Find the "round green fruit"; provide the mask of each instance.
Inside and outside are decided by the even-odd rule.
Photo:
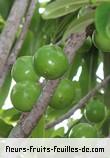
[[[98,100],[94,100],[90,102],[89,102],[87,106],[86,105],[85,114],[87,119],[92,122],[97,123],[98,123],[104,120],[106,114],[104,113],[106,113],[105,109],[105,105],[101,102]]]
[[[96,29],[98,33],[103,35],[104,36],[109,38],[110,40],[110,2],[104,2],[99,5],[98,6],[96,9],[95,14],[95,23]]]
[[[63,51],[60,47],[52,45],[46,45],[44,46],[39,49],[38,50],[35,54],[34,57],[34,64],[36,72],[41,76],[42,76],[47,79],[56,79],[60,77],[67,71],[68,67],[68,61]]]
[[[31,108],[32,110],[34,104],[35,104],[37,100],[40,95],[41,91],[41,88],[39,84],[33,82],[25,81],[24,82],[20,82],[16,84],[13,88],[11,92],[11,99],[12,103],[17,110],[25,112],[31,111]]]
[[[12,74],[12,76],[16,82],[27,81],[25,80],[29,81],[33,81],[36,82],[38,80],[38,76],[37,76],[35,71],[34,68],[33,64],[33,60],[32,56],[22,56],[24,57],[19,57],[16,62],[13,66],[11,74]]]
[[[104,52],[110,52],[110,39],[106,37],[101,34],[99,34],[95,32],[94,31],[93,35],[92,39],[93,37],[93,42],[96,47],[100,50]]]
[[[53,108],[56,109],[62,109],[62,110],[67,107],[71,105],[73,101],[74,98],[75,100],[75,87],[73,83],[73,81],[66,79],[65,79],[61,81],[56,89],[54,94],[51,100],[49,105]]]
[[[97,138],[97,132],[95,128],[89,124],[87,123],[80,123],[76,125],[72,128],[72,130],[70,136],[72,138]]]

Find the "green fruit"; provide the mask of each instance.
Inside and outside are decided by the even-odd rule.
[[[31,111],[31,110],[36,102],[41,92],[41,88],[39,84],[33,82],[25,81],[24,82],[20,82],[16,84],[13,88],[11,92],[11,99],[12,103],[15,107],[17,110],[25,112]]]
[[[33,66],[33,60],[31,56],[24,56],[19,58],[18,58],[15,64],[13,65],[12,72],[11,71],[12,76],[16,82],[19,82],[27,80],[28,81],[32,81],[36,82],[38,80],[38,76],[37,76]]]
[[[36,72],[41,76],[42,76],[47,79],[56,79],[60,77],[67,71],[68,67],[68,61],[63,51],[60,47],[52,45],[46,45],[44,46],[39,49],[38,50],[35,54],[34,57],[34,64]]]
[[[93,38],[94,45],[100,50],[104,52],[110,52],[110,39],[106,37],[101,34],[99,34],[95,32],[94,33],[92,38]]]
[[[109,38],[110,38],[110,2],[103,2],[105,3],[101,3],[97,8],[95,14],[95,23],[96,29],[99,34],[103,34],[101,35]]]
[[[86,109],[85,114],[88,120],[95,123],[98,123],[104,120],[105,116],[105,105],[101,102],[98,100],[94,100],[90,102],[89,102],[87,106],[86,105]]]
[[[56,89],[54,94],[50,102],[50,106],[55,109],[62,109],[62,110],[67,107],[71,105],[73,101],[74,98],[75,100],[75,88],[73,83],[74,82],[67,79],[65,79],[61,81],[58,86],[57,89]]]
[[[95,128],[89,124],[87,123],[80,123],[76,125],[72,128],[72,130],[70,136],[72,138],[96,138],[97,136],[97,132]]]

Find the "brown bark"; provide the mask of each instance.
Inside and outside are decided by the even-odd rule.
[[[4,72],[4,67],[6,63],[11,49],[15,39],[16,35],[17,32],[23,16],[24,16],[25,13],[29,3],[29,0],[15,0],[15,1],[11,10],[5,26],[0,36],[0,78],[2,75],[3,70]]]

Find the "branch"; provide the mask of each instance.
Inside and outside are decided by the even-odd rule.
[[[25,13],[28,6],[29,0],[15,0],[15,1],[12,8],[6,24],[0,36],[0,75],[4,69],[5,64],[8,58],[9,54],[10,51],[14,42],[16,35],[17,32],[21,21],[23,16],[24,16]]]
[[[7,62],[5,65],[5,66],[1,74],[0,75],[0,87],[1,87],[3,83],[7,73],[10,68],[14,63],[16,61],[16,57],[17,57],[22,46],[26,36],[26,34],[28,30],[32,17],[34,13],[37,1],[33,0],[31,0],[30,5],[26,13],[25,19],[25,23],[24,24],[21,32],[18,39],[17,40],[13,49],[12,50]]]
[[[17,57],[20,50],[22,46],[26,36],[28,29],[30,25],[31,20],[33,16],[36,6],[37,2],[36,0],[31,0],[28,10],[25,17],[25,20],[22,31],[19,37],[19,38],[16,43],[14,48],[13,49],[11,54],[8,60],[8,65],[10,65],[14,64],[15,60],[16,62],[16,57]]]
[[[65,114],[62,116],[57,120],[48,124],[47,123],[46,129],[47,129],[51,128],[60,123],[66,119],[67,119],[73,115],[76,110],[81,108],[85,106],[86,102],[90,100],[90,99],[96,95],[97,91],[101,89],[101,88],[106,86],[106,85],[110,80],[110,75],[107,77],[99,84],[92,90],[84,97],[78,102],[80,103],[78,103]]]
[[[28,137],[32,131],[33,129],[39,121],[46,109],[53,94],[55,89],[60,81],[60,79],[56,79],[58,80],[52,80],[47,82],[46,86],[44,87],[43,91],[36,104],[32,110],[29,114],[24,120],[23,122],[19,122],[17,126],[11,132],[9,136],[9,137],[13,138],[17,137],[19,138],[24,137]],[[82,33],[78,33],[71,36],[67,43],[67,45],[65,49],[65,52],[68,58],[69,62],[73,61],[74,55],[75,57],[76,50],[78,50],[82,45],[83,44],[86,37],[86,33],[84,32]],[[16,129],[17,127],[17,131]]]

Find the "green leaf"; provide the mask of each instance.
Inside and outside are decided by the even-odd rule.
[[[54,128],[50,128],[50,129],[45,130],[45,138],[51,138],[51,136],[53,133],[55,129]]]
[[[44,19],[51,19],[60,17],[70,13],[74,12],[80,8],[85,5],[88,5],[89,4],[89,0],[77,0],[79,1],[73,0],[67,0],[69,1],[65,0],[57,0],[53,2],[48,4],[42,16]]]
[[[86,95],[88,92],[89,91],[96,85],[96,80],[97,76],[96,78],[96,73],[98,66],[98,56],[99,58],[98,50],[96,48],[92,47],[88,52],[83,55],[82,66],[82,72],[80,78],[80,86],[82,90],[82,97]]]
[[[72,21],[72,24],[71,22],[66,31],[66,33],[65,31],[62,41],[63,39],[63,43],[72,33],[75,33],[83,31],[85,28],[86,30],[86,27],[94,22],[94,12],[91,12],[86,15],[79,17],[81,18],[77,18],[77,19]]]
[[[0,16],[0,33],[1,33],[3,28],[5,24],[5,21],[1,15]]]
[[[79,82],[80,84],[81,89],[82,93],[82,97],[86,95],[88,91],[88,88],[89,84],[88,86],[89,78],[89,74],[86,63],[85,64],[85,60],[83,60],[82,66],[82,70]]]
[[[39,122],[36,126],[34,130],[32,132],[30,137],[33,138],[44,138],[45,136],[45,118],[43,115],[41,119]]]
[[[29,31],[28,31],[25,39],[22,47],[19,53],[19,57],[20,56],[32,55],[33,53],[33,43],[34,37],[33,32]]]
[[[10,132],[13,127],[13,126],[8,124],[4,121],[1,119],[0,120],[0,136],[1,138],[5,138],[8,137],[8,136]]]
[[[56,131],[55,129],[51,136],[53,139],[53,137],[62,136],[64,135],[64,127],[62,127],[58,128]]]
[[[94,86],[95,88],[96,82],[96,73],[98,66],[98,59],[99,55],[98,50],[94,47],[93,46],[89,52],[85,53],[84,57],[85,63],[86,61],[87,70],[89,74],[88,88],[90,88],[88,90],[90,91]]]
[[[76,74],[81,62],[82,55],[81,54],[77,52],[75,57],[67,72],[65,75],[65,77],[66,77],[71,80],[73,79],[73,78]]]
[[[14,108],[9,109],[5,110],[1,109],[0,112],[0,118],[4,120],[4,121],[8,123],[8,122],[12,123],[17,121],[19,118],[21,114],[22,113],[18,111]]]
[[[45,133],[45,137],[48,138],[62,138],[60,137],[64,136],[64,127],[61,127],[55,130],[54,128],[48,129],[46,129]]]
[[[93,10],[91,6],[90,8],[90,5],[85,5],[83,8],[82,6],[78,13],[77,17],[80,18],[80,17],[88,14],[89,13],[91,13],[89,12]]]
[[[12,80],[11,76],[11,72],[9,71],[4,82],[2,87],[0,89],[0,108],[3,106],[6,99],[8,95],[11,83],[11,78]]]
[[[92,45],[92,42],[90,37],[88,37],[85,41],[83,45],[77,50],[75,57],[73,60],[72,64],[71,64],[67,73],[66,76],[67,77],[71,80],[73,79],[73,78],[76,74],[78,69],[81,65],[82,60],[82,56],[89,51]]]
[[[78,81],[74,81],[75,87],[75,92],[76,96],[75,94],[75,100],[73,102],[73,106],[75,104],[81,99],[82,93],[81,89],[80,84]]]
[[[55,120],[67,112],[71,107],[69,104],[69,107],[65,108],[66,109],[60,110],[54,109],[50,107],[48,107],[46,115],[47,115],[47,121],[50,122]]]
[[[12,5],[14,1],[15,0],[0,0],[0,15],[3,16],[4,20],[5,19],[7,18]]]
[[[102,133],[104,137],[108,137],[110,130],[110,118],[109,118],[103,123],[102,128]]]
[[[92,46],[92,41],[90,35],[85,41],[83,45],[78,49],[78,53],[82,54],[82,55],[88,52],[89,52],[89,51]]]
[[[39,3],[37,3],[36,8],[34,12],[34,14],[31,21],[29,29],[35,34],[37,34],[38,31],[41,26],[42,21],[43,21],[40,14],[39,13]]]

